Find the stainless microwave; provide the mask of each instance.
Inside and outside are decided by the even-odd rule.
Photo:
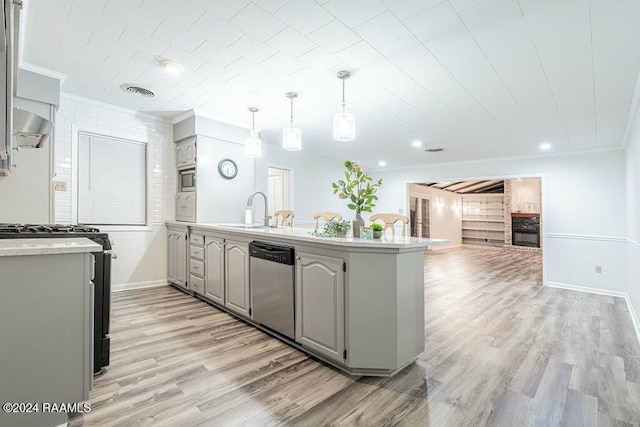
[[[196,191],[196,173],[195,169],[180,171],[180,191],[183,192]]]

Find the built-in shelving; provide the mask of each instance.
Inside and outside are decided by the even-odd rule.
[[[504,194],[475,194],[473,195],[463,195],[462,200],[463,205],[462,228],[462,244],[502,247],[504,244]]]

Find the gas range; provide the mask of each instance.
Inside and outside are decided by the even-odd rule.
[[[95,271],[93,282],[95,286],[94,299],[94,373],[100,373],[103,367],[108,366],[110,362],[110,338],[109,334],[110,320],[111,280],[111,261],[117,257],[111,251],[112,247],[108,234],[100,231],[99,229],[84,225],[52,224],[20,224],[0,223],[0,239],[49,238],[66,238],[83,237],[103,246],[103,251],[93,253]]]
[[[62,238],[85,237],[97,243],[102,245],[104,250],[108,250],[112,249],[107,233],[101,233],[99,229],[84,225],[54,224],[26,224],[0,223],[0,239],[35,238]]]

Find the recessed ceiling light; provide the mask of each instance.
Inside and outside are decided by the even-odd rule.
[[[542,143],[541,145],[540,143],[539,149],[543,151],[547,151],[551,149],[552,147],[553,146],[549,143]]]
[[[378,164],[381,168],[382,167],[386,166],[386,162],[384,161],[379,161]]]
[[[418,140],[414,140],[412,143],[412,147],[417,148],[419,148],[423,146],[422,142]]]
[[[184,67],[180,64],[176,62],[169,60],[165,59],[160,61],[160,65],[164,68],[165,73],[172,75],[178,75],[184,71]]]

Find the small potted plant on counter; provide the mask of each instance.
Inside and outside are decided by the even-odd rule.
[[[320,237],[346,237],[347,233],[351,228],[351,223],[345,220],[341,221],[336,221],[335,219],[325,223],[323,231],[321,232],[316,231],[311,233],[313,236]]]
[[[372,223],[370,227],[373,233],[373,238],[381,238],[383,233],[384,227],[380,224],[376,223]]]

